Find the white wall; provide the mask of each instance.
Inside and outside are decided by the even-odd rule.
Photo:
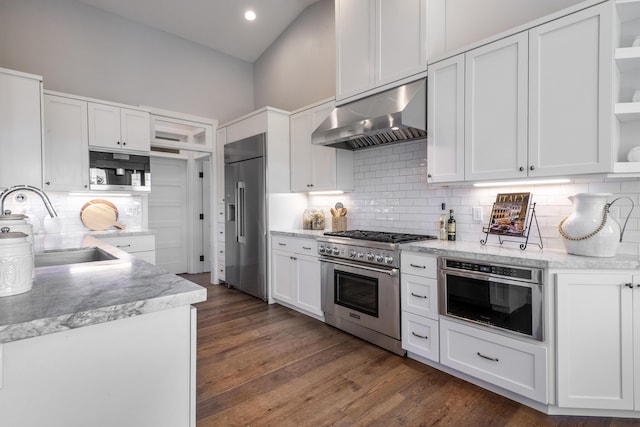
[[[259,108],[267,105],[291,111],[335,95],[335,43],[334,0],[321,0],[303,11],[299,16],[261,56],[254,65],[255,106]]]
[[[454,209],[457,222],[457,238],[462,241],[479,242],[485,235],[481,228],[488,224],[491,208],[497,193],[523,191],[531,191],[545,248],[564,249],[557,227],[560,221],[571,213],[573,208],[567,196],[583,192],[594,192],[613,193],[612,197],[629,196],[637,207],[640,200],[640,183],[637,179],[621,180],[578,180],[572,184],[517,187],[476,188],[472,187],[448,188],[429,186],[426,181],[426,140],[355,151],[354,156],[354,192],[336,196],[309,196],[309,207],[325,209],[326,218],[330,217],[329,209],[339,200],[348,208],[348,228],[406,232],[437,235],[441,203],[445,201],[447,209]],[[640,255],[640,209],[634,208],[622,241],[618,254]],[[483,222],[472,221],[472,209],[475,205],[483,208]],[[620,206],[619,213],[625,217],[630,207],[628,201],[622,200],[614,204]],[[498,244],[496,236],[489,236],[490,244]],[[538,247],[530,246],[527,251],[535,251]],[[518,249],[517,244],[504,243]],[[328,220],[327,230],[331,228]]]
[[[138,25],[114,15],[72,0],[0,0],[0,66],[44,76],[44,88],[68,93],[135,105],[145,105],[227,121],[253,110],[253,68],[251,64],[156,30]]]

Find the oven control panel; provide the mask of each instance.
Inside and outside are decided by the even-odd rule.
[[[371,248],[355,245],[327,242],[319,242],[318,247],[318,251],[319,255],[373,264],[384,265],[392,267],[396,267],[399,265],[398,258],[396,251],[377,248]]]
[[[483,264],[461,260],[450,259],[446,259],[445,265],[447,269],[462,270],[488,274],[498,276],[508,277],[528,281],[535,281],[537,269],[525,268],[520,268],[496,264]]]

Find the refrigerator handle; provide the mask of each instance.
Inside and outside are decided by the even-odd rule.
[[[246,216],[245,213],[245,182],[242,181],[238,181],[236,187],[236,201],[237,205],[236,220],[236,239],[238,243],[246,243],[246,239],[245,220]]]

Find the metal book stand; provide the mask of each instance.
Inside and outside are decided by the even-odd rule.
[[[487,243],[489,234],[496,235],[501,246],[505,242],[512,242],[519,243],[520,250],[525,250],[529,242],[530,233],[532,229],[532,225],[534,220],[539,242],[530,242],[536,245],[542,250],[543,245],[538,222],[535,211],[535,207],[536,203],[531,203],[529,209],[528,224],[519,232],[502,232],[490,229],[494,221],[494,214],[495,210],[493,208],[488,227],[483,227],[483,232],[486,233],[484,239],[480,240],[480,244],[484,245]],[[508,239],[502,236],[508,236]],[[494,202],[494,208],[496,204]]]

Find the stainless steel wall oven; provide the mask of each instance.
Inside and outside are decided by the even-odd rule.
[[[516,335],[543,341],[543,294],[542,269],[491,263],[486,263],[469,260],[441,257],[438,262],[439,270],[439,314],[494,328]]]

